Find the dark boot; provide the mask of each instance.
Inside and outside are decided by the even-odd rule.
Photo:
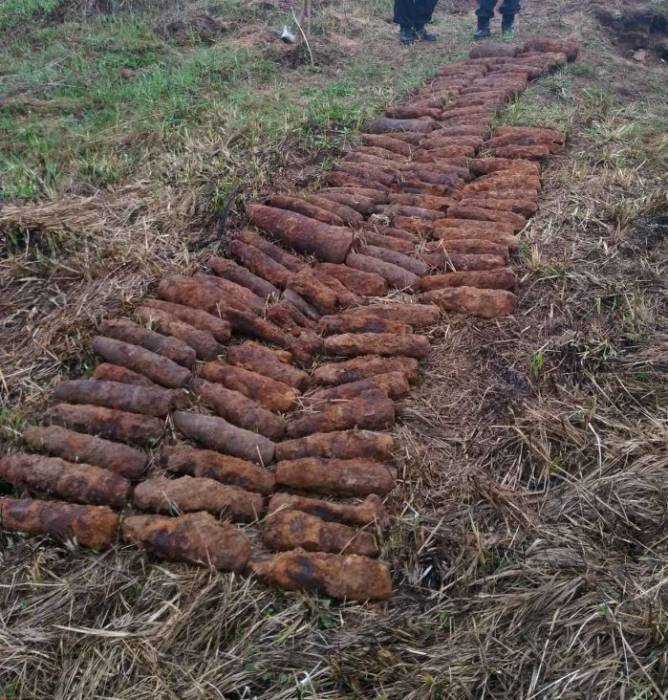
[[[478,18],[478,25],[477,30],[474,36],[475,40],[479,40],[487,38],[491,36],[490,23],[489,18]]]
[[[423,25],[416,25],[414,29],[415,35],[419,40],[429,42],[433,42],[437,41],[437,35],[428,31]]]
[[[407,46],[412,45],[415,41],[415,34],[412,27],[401,26],[400,29],[400,35],[399,33],[401,43]]]
[[[515,15],[503,15],[502,22],[502,34],[511,34],[515,32]]]

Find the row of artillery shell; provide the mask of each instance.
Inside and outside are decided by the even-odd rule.
[[[204,512],[197,512],[175,517],[148,515],[122,517],[107,507],[73,505],[68,503],[22,499],[0,498],[0,528],[40,535],[49,535],[63,541],[74,540],[93,549],[105,549],[112,545],[119,529],[123,540],[146,548],[162,559],[190,562],[226,571],[243,571],[249,568],[259,576],[290,589],[311,588],[336,597],[354,600],[383,599],[391,595],[391,580],[388,565],[359,555],[377,555],[377,547],[372,533],[352,530],[349,526],[325,520],[306,511],[320,508],[315,500],[289,496],[276,503],[264,532],[265,542],[274,550],[290,550],[283,554],[250,562],[251,543],[241,530]],[[359,523],[375,516],[379,504],[369,499],[358,506],[338,507],[333,503],[327,513]],[[326,553],[332,551],[347,551],[346,555]],[[290,508],[293,504],[304,508]]]
[[[385,517],[379,498],[393,488],[396,475],[391,463],[391,437],[377,432],[394,424],[394,401],[405,396],[430,343],[412,330],[435,323],[442,308],[490,317],[511,312],[518,278],[506,266],[515,235],[535,212],[541,172],[530,161],[562,150],[563,136],[549,130],[507,129],[489,138],[487,127],[495,110],[550,64],[528,55],[514,64],[484,62],[442,72],[427,95],[421,91],[411,105],[388,110],[389,118],[376,124],[363,139],[365,144],[338,164],[323,192],[304,196],[276,195],[248,209],[250,221],[287,248],[315,256],[320,262],[311,266],[249,229],[238,234],[229,251],[236,261],[213,257],[208,261],[213,274],[168,278],[159,287],[159,299],[148,300],[134,314],[142,326],[127,320],[105,322],[93,347],[104,360],[91,380],[66,381],[57,388],[49,427],[27,429],[26,443],[52,456],[14,455],[0,462],[0,469],[12,483],[89,505],[7,499],[0,500],[0,524],[7,529],[49,534],[98,548],[111,545],[120,518],[107,505],[120,509],[128,500],[152,513],[185,513],[177,518],[158,515],[127,516],[119,522],[123,540],[147,547],[162,558],[207,563],[224,570],[249,570],[286,588],[315,588],[335,597],[362,599],[387,597],[392,589],[387,564],[369,559],[379,552],[373,532],[354,527],[382,526]],[[249,564],[250,546],[242,531],[213,517],[222,513],[236,520],[256,520],[265,510],[264,499],[278,487],[309,493],[367,499],[354,505],[281,492],[272,497],[262,531],[266,547],[285,553]],[[153,478],[131,487],[146,467],[145,453],[110,440],[149,445],[160,439],[167,414],[181,433],[210,450],[181,446],[163,449],[162,465],[177,478]],[[361,298],[385,293],[389,286],[418,291],[424,304],[360,306]],[[302,397],[310,382],[308,373],[291,363],[309,364],[316,351],[339,359],[316,368],[311,377],[323,387]],[[226,363],[217,359],[233,331],[280,346],[278,352],[251,340],[228,348]],[[190,387],[216,416],[185,412],[184,386]],[[390,218],[392,225],[353,233],[371,213]],[[495,157],[471,159],[478,147],[487,148]],[[445,107],[439,95],[462,95]],[[304,409],[295,416],[278,415],[299,405]],[[481,126],[467,126],[464,119],[476,119]],[[426,232],[433,241],[427,247],[421,240]],[[193,377],[196,359],[205,362]],[[276,460],[275,471],[263,468]]]

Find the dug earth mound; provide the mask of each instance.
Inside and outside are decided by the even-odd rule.
[[[618,7],[611,7],[607,4],[596,4],[594,8],[595,15],[601,24],[608,30],[619,47],[627,54],[639,61],[644,61],[648,58],[654,57],[664,61],[668,61],[668,7],[650,3],[632,1],[623,3]]]

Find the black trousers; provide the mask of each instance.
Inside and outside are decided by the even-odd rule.
[[[499,0],[478,0],[479,7],[475,14],[481,19],[491,19],[494,14],[494,9],[498,1]],[[506,16],[515,16],[520,10],[520,0],[503,0],[500,6],[499,11],[500,14]]]
[[[394,0],[394,22],[398,24],[402,27],[408,27],[423,26],[431,21],[433,12],[437,4],[438,0]]]

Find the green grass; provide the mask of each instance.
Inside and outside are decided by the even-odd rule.
[[[236,149],[247,148],[258,142],[280,144],[291,138],[300,149],[332,149],[332,135],[342,136],[357,128],[396,93],[418,86],[440,61],[435,56],[423,62],[413,58],[398,72],[388,63],[355,58],[332,81],[317,68],[288,69],[264,56],[260,48],[241,46],[226,34],[210,46],[193,41],[187,46],[175,46],[155,30],[158,21],[154,14],[120,14],[52,25],[36,23],[15,36],[8,31],[0,48],[0,62],[5,68],[0,76],[0,92],[7,99],[0,113],[0,197],[26,200],[57,197],[69,191],[86,192],[120,183],[151,170],[149,179],[174,177],[154,162],[168,157],[179,161],[198,139],[198,131],[206,132],[209,140],[217,133],[222,143],[232,134],[244,134]],[[13,0],[13,12],[4,9],[6,23],[26,15],[37,1],[25,6]],[[228,0],[220,12],[227,20],[241,11],[239,1]],[[219,170],[234,179],[228,162],[221,162]],[[41,0],[40,8],[45,9],[48,0]]]
[[[30,199],[61,189],[68,181],[99,187],[116,182],[130,174],[146,151],[148,141],[163,138],[169,148],[177,150],[185,129],[199,125],[212,112],[228,111],[243,103],[244,95],[272,77],[276,68],[252,51],[222,46],[199,47],[187,52],[175,52],[151,30],[147,20],[131,15],[92,20],[88,25],[65,25],[40,29],[7,45],[3,51],[9,74],[3,80],[5,93],[17,98],[0,113],[0,167],[4,172],[4,196]]]
[[[58,4],[58,0],[4,0],[0,6],[0,32],[16,28],[23,22],[32,21],[34,17],[47,14],[56,8]]]

